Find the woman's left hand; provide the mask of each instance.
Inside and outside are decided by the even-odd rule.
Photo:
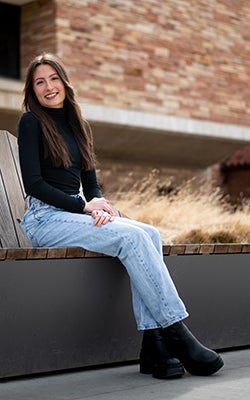
[[[93,210],[91,213],[92,217],[94,218],[94,222],[93,225],[98,226],[104,225],[108,222],[112,222],[115,218],[115,216],[105,211],[101,210]]]

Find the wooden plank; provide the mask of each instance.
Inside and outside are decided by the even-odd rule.
[[[78,247],[70,247],[68,248],[67,249],[66,258],[80,258],[85,257],[85,252],[87,251],[82,248]]]
[[[0,147],[1,151],[0,166],[1,173],[4,186],[12,220],[12,224],[14,229],[18,244],[14,246],[20,246],[25,247],[30,246],[27,240],[24,236],[20,228],[18,223],[17,218],[22,218],[24,211],[24,202],[23,191],[17,171],[17,161],[13,158],[14,154],[17,154],[17,148],[14,152],[14,147],[17,146],[15,139],[11,138],[9,133],[5,131],[0,131]]]
[[[169,255],[171,247],[170,245],[163,245],[163,255]]]
[[[7,249],[5,248],[0,248],[0,261],[3,260],[7,259],[6,258],[7,253]]]
[[[182,244],[178,245],[172,245],[170,251],[170,255],[178,255],[185,254],[186,245],[181,245]]]
[[[242,249],[242,253],[250,253],[250,244],[243,244]]]
[[[185,254],[197,254],[199,253],[200,245],[201,244],[188,244],[186,245]]]
[[[46,259],[47,257],[47,249],[45,248],[30,248],[32,249],[28,249],[27,254],[27,259]]]
[[[21,197],[22,200],[20,204],[17,204],[18,210],[18,215],[16,219],[15,217],[15,224],[19,241],[21,247],[23,246],[30,247],[30,244],[22,232],[18,222],[17,219],[18,218],[22,217],[24,212],[24,205],[25,191],[23,185],[19,160],[18,148],[17,139],[15,136],[7,132],[7,135],[14,162],[15,168],[16,173],[22,194]]]
[[[242,251],[242,244],[232,243],[234,244],[230,244],[228,247],[228,253],[241,253]]]
[[[50,259],[66,258],[66,256],[67,248],[48,248],[47,254],[47,258]]]
[[[19,248],[13,249],[15,248],[10,248],[6,250],[8,251],[7,252],[6,259],[13,260],[19,260],[26,259],[27,257],[27,249],[23,248]]]
[[[214,250],[214,254],[223,254],[228,253],[229,245],[227,244],[215,244]]]
[[[13,221],[9,206],[8,200],[3,180],[2,178],[1,169],[0,170],[0,200],[1,198],[0,205],[0,239],[1,247],[15,247],[13,248],[19,247],[19,242],[17,238],[15,228],[13,224]]]
[[[106,257],[110,257],[102,253],[87,251],[86,249],[84,256],[86,258],[95,258]]]
[[[13,135],[7,132],[8,139],[13,156],[13,158],[20,185],[22,190],[23,198],[25,198],[25,190],[24,190],[22,178],[20,165],[19,160],[19,155],[18,151],[17,138]]]
[[[214,252],[214,244],[202,244],[200,245],[199,254],[213,254]]]

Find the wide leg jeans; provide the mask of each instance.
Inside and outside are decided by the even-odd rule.
[[[151,329],[161,327],[165,328],[187,317],[188,314],[171,278],[162,256],[162,242],[158,231],[153,226],[125,218],[116,217],[114,221],[100,226],[94,226],[92,216],[88,214],[77,214],[68,212],[49,205],[28,195],[28,208],[21,222],[21,227],[31,243],[35,247],[81,247],[90,251],[102,253],[119,259],[126,269],[130,279],[134,314],[138,330]]]

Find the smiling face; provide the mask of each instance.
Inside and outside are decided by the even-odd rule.
[[[63,108],[64,102],[66,95],[65,88],[63,82],[56,71],[51,65],[47,64],[42,64],[37,66],[34,72],[33,77],[33,89],[36,96],[40,104],[45,107],[52,108]]]

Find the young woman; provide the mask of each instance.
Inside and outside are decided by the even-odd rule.
[[[60,247],[79,246],[91,251],[103,253],[118,258],[127,270],[131,283],[134,313],[138,329],[144,331],[140,359],[140,371],[162,379],[181,377],[185,370],[194,375],[210,375],[218,371],[223,365],[221,357],[215,352],[203,346],[192,334],[182,321],[189,315],[172,281],[162,257],[162,243],[158,231],[153,227],[133,220],[115,216],[111,205],[102,195],[96,174],[91,130],[87,122],[82,116],[66,72],[60,60],[51,54],[42,54],[34,59],[29,65],[24,92],[24,107],[26,112],[20,118],[18,129],[19,156],[24,186],[27,194],[27,209],[21,223],[21,227],[33,246]],[[79,194],[81,183],[84,197]]]

